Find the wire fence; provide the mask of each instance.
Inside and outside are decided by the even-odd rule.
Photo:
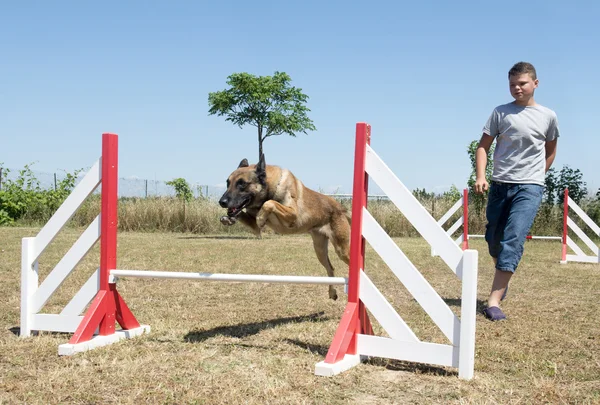
[[[131,178],[120,178],[118,188],[120,197],[139,198],[168,197],[175,197],[176,195],[174,187],[167,185],[165,180],[158,180]],[[226,187],[215,185],[209,185],[198,182],[188,182],[191,190],[195,198],[206,198],[214,200],[218,200],[225,191]],[[38,186],[43,190],[52,189],[56,189],[58,184],[66,177],[67,172],[59,172],[51,173],[31,170],[31,172]],[[21,170],[10,169],[0,167],[0,191],[5,185],[6,181],[16,181],[20,175]],[[388,200],[389,198],[385,195],[376,187],[371,187],[372,191],[369,196],[369,200]],[[352,198],[352,194],[342,192],[338,190],[338,192],[332,193],[322,193],[343,200]],[[81,172],[76,181],[76,185],[83,177],[86,172]]]

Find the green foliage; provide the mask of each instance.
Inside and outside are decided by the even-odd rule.
[[[467,183],[468,188],[470,192],[469,198],[472,203],[477,214],[481,213],[485,206],[486,202],[486,194],[477,194],[473,192],[476,181],[476,154],[479,144],[479,140],[474,140],[469,145],[467,150],[470,160],[472,170]],[[495,148],[495,143],[493,143],[488,152],[486,170],[485,175],[488,183],[491,182],[493,171],[493,155]]]
[[[413,192],[412,194],[418,199],[430,199],[435,198],[435,193],[433,192],[427,192],[424,187],[423,189],[416,188]]]
[[[551,206],[555,204],[557,195],[563,193],[564,189],[561,191],[558,184],[559,183],[559,179],[557,174],[555,168],[551,167],[546,173],[545,180],[545,203]],[[559,197],[557,201],[562,202],[562,197]]]
[[[317,129],[307,115],[310,110],[305,106],[309,96],[302,93],[302,89],[291,86],[291,77],[283,72],[275,72],[273,76],[256,76],[245,72],[231,74],[227,80],[227,84],[232,87],[225,90],[209,93],[209,115],[225,116],[227,120],[241,128],[247,124],[257,127],[259,148],[259,159],[262,154],[264,141],[267,137],[285,134],[295,137],[297,133],[305,133],[309,130],[313,131]]]
[[[450,189],[450,190],[443,193],[442,196],[443,199],[447,199],[451,201],[455,201],[459,200],[462,196],[462,192],[453,184]]]
[[[18,174],[16,180],[9,180],[8,176],[10,169],[3,168],[2,173],[2,190],[0,190],[0,225],[9,225],[20,219],[34,219],[44,221],[48,220],[64,201],[73,189],[78,175],[82,170],[77,170],[73,173],[67,173],[63,179],[57,182],[55,188],[42,189],[39,182],[31,169],[32,164],[27,164]]]
[[[172,186],[175,189],[176,197],[183,201],[188,202],[193,199],[193,194],[191,190],[190,186],[187,181],[183,178],[177,178],[166,182],[166,185]]]
[[[569,192],[569,197],[577,203],[579,203],[587,194],[586,182],[583,181],[583,173],[578,169],[571,169],[568,165],[564,165],[560,171],[557,183],[556,195],[557,201],[562,202],[564,198],[563,195],[565,189],[568,188]]]

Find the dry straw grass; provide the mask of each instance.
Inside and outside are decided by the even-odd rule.
[[[455,369],[379,359],[374,359],[334,378],[314,377],[314,365],[324,357],[344,308],[344,293],[336,303],[328,300],[326,286],[209,283],[169,280],[120,280],[119,289],[140,321],[153,327],[149,335],[72,357],[58,358],[56,346],[69,340],[69,335],[44,333],[36,338],[18,339],[19,314],[20,238],[35,235],[37,228],[0,228],[0,323],[0,403],[127,404],[348,404],[465,403],[488,404],[600,403],[600,312],[597,305],[600,275],[599,266],[579,264],[559,265],[560,246],[557,242],[530,241],[504,307],[510,319],[502,323],[489,323],[478,313],[475,376],[469,383],[458,379]],[[261,239],[240,235],[196,235],[189,233],[119,233],[119,268],[139,269],[313,275],[324,274],[313,253],[309,236],[281,237],[270,234]],[[442,335],[372,250],[367,250],[367,271],[420,338],[443,343]],[[431,258],[428,247],[421,238],[396,238],[400,246],[458,314],[460,291],[458,283],[439,258]],[[98,249],[94,248],[47,306],[48,313],[60,309],[98,264]],[[81,232],[70,228],[61,234],[41,259],[40,272],[45,276]],[[492,276],[491,263],[482,241],[472,242],[480,252],[479,300],[481,305],[488,292]],[[343,264],[336,258],[331,258],[340,275],[345,273]]]

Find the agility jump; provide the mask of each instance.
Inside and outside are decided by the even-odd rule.
[[[568,188],[564,190],[563,210],[563,234],[560,236],[549,236],[527,235],[526,240],[560,240],[562,249],[560,264],[566,264],[569,262],[600,263],[600,249],[576,223],[570,218],[570,207],[588,227],[591,232],[600,237],[600,228],[577,204],[569,195]],[[462,207],[462,214],[453,225],[448,228],[447,233],[450,236],[454,235],[461,225],[463,225],[462,231],[455,241],[458,244],[464,249],[469,249],[469,240],[473,238],[484,238],[486,235],[468,234],[468,218],[469,213],[468,206],[468,190],[464,188],[462,197],[437,221],[438,225],[442,226]],[[592,254],[587,253],[567,234],[570,228],[586,246]],[[569,247],[576,254],[569,254]],[[436,252],[432,248],[432,256],[436,256]]]
[[[348,278],[196,273],[116,269],[117,233],[118,137],[114,134],[103,134],[102,155],[36,237],[22,239],[21,337],[29,336],[32,331],[50,331],[74,333],[69,343],[59,346],[59,355],[70,355],[150,332],[150,327],[139,323],[117,290],[116,280],[121,277],[189,279],[203,281],[259,282],[343,285],[347,287],[348,303],[326,358],[316,366],[316,375],[331,376],[356,365],[368,355],[458,368],[460,379],[472,379],[474,371],[476,298],[477,292],[477,251],[460,249],[370,147],[370,124],[357,123],[349,271]],[[462,282],[461,303],[461,317],[457,317],[391,238],[385,232],[367,210],[367,184],[370,175],[425,239],[437,250],[444,261]],[[449,340],[450,344],[437,344],[420,341],[365,273],[364,252],[366,239]],[[101,213],[85,231],[42,283],[38,286],[38,258],[85,200],[101,184]],[[99,239],[100,241],[100,267],[59,314],[42,314],[38,313],[51,296]],[[366,310],[367,308],[391,338],[374,336]],[[115,322],[121,326],[121,330],[115,330]],[[90,303],[87,313],[80,315]]]

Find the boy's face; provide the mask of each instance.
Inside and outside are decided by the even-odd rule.
[[[514,75],[510,76],[509,81],[510,92],[514,99],[518,102],[526,102],[533,97],[534,91],[538,86],[538,80],[533,80],[529,73],[523,73],[525,74]]]

